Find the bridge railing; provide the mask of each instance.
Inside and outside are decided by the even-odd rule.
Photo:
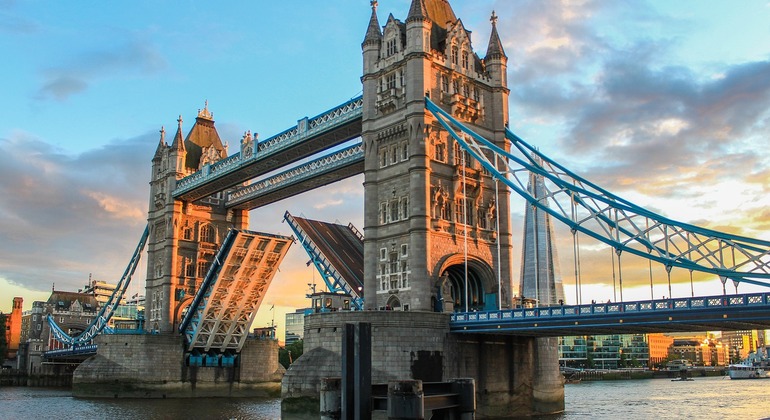
[[[454,323],[479,323],[501,321],[512,321],[539,318],[537,319],[564,317],[585,317],[623,313],[637,313],[671,311],[688,311],[721,307],[735,307],[770,306],[770,293],[753,293],[751,294],[710,296],[704,297],[676,298],[618,303],[596,303],[580,305],[569,305],[549,306],[463,313],[459,312],[451,315],[450,321]]]

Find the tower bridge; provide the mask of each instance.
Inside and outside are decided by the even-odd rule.
[[[475,378],[480,416],[553,413],[564,409],[563,386],[557,363],[555,334],[726,326],[767,325],[770,309],[768,294],[625,303],[616,303],[569,306],[564,304],[562,287],[551,271],[555,250],[541,251],[551,244],[543,224],[562,223],[575,235],[586,235],[611,247],[617,255],[632,254],[674,268],[706,272],[723,279],[765,285],[770,277],[770,242],[703,229],[668,219],[626,201],[573,173],[509,131],[507,60],[493,13],[485,55],[477,54],[468,31],[447,0],[413,0],[403,22],[392,15],[381,26],[375,0],[363,40],[363,94],[262,141],[247,131],[237,151],[229,156],[206,105],[185,137],[182,118],[170,143],[163,128],[152,162],[147,234],[146,329],[155,334],[121,346],[122,337],[102,336],[98,356],[75,375],[80,384],[100,386],[105,370],[136,379],[119,359],[141,353],[150,361],[174,367],[156,375],[165,384],[197,384],[187,390],[194,396],[207,374],[214,390],[220,374],[206,369],[228,369],[228,384],[269,381],[273,372],[259,376],[252,365],[271,366],[274,349],[248,342],[247,329],[292,239],[249,231],[249,211],[357,174],[364,174],[364,230],[310,235],[314,224],[285,216],[331,288],[351,294],[363,311],[308,315],[304,352],[282,379],[282,396],[317,398],[321,377],[340,375],[341,327],[346,322],[372,323],[373,381],[403,378],[444,381],[453,377]],[[511,191],[523,197],[531,209],[531,247],[525,249],[521,291],[537,295],[537,308],[516,308],[512,268]],[[360,266],[353,267],[341,246],[322,243],[336,234],[360,254]],[[240,353],[241,364],[225,364],[214,351]],[[176,342],[179,331],[186,337],[184,349]],[[202,360],[205,355],[221,361],[213,366]],[[163,386],[144,383],[150,393]]]

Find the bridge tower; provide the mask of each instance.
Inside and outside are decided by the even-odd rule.
[[[206,171],[208,166],[227,156],[227,148],[221,141],[214,124],[213,115],[206,104],[203,110],[199,110],[195,123],[183,139],[181,115],[179,119],[177,130],[170,146],[165,142],[165,130],[161,129],[160,140],[152,161],[151,189],[148,216],[150,235],[147,246],[146,313],[146,329],[165,333],[175,331],[185,310],[202,282],[217,251],[230,228],[244,229],[248,227],[248,211],[224,208],[224,191],[194,202],[175,200],[172,195],[178,180],[199,170]]]
[[[364,271],[367,309],[385,308],[430,311],[451,311],[455,305],[467,310],[510,306],[511,299],[511,229],[508,191],[502,184],[498,185],[453,139],[425,109],[424,97],[428,95],[456,118],[508,151],[510,146],[503,133],[508,122],[507,58],[498,35],[494,13],[486,54],[482,59],[473,49],[470,32],[456,16],[447,0],[413,0],[405,23],[389,15],[381,32],[376,9],[377,1],[372,1],[372,13],[363,44],[363,116],[362,135],[365,151]]]

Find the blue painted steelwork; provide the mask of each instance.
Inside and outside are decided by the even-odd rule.
[[[76,346],[64,349],[51,350],[43,353],[42,356],[44,359],[59,358],[63,358],[77,356],[82,356],[93,355],[97,353],[97,344],[88,344],[84,345]]]
[[[357,310],[363,310],[363,297],[347,283],[343,277],[334,267],[308,235],[297,222],[291,214],[287,211],[283,216],[297,237],[300,243],[308,254],[312,263],[321,276],[330,293],[337,293],[341,292],[351,296],[352,306]],[[363,236],[355,229],[356,236],[363,240]]]
[[[149,234],[149,224],[145,229],[131,259],[115,289],[108,299],[101,308],[98,314],[85,330],[77,336],[73,337],[68,334],[57,325],[52,315],[48,315],[47,320],[50,326],[54,338],[61,343],[72,347],[90,344],[92,339],[98,334],[104,331],[110,319],[119,305],[137,267],[143,250],[146,244]]]
[[[299,183],[306,179],[313,178],[332,172],[340,168],[363,162],[364,158],[363,143],[358,143],[298,166],[229,193],[228,193],[225,206],[230,207],[236,206],[240,203],[248,201],[254,198],[288,186]]]
[[[257,152],[242,158],[240,151],[222,160],[207,166],[191,175],[177,181],[177,186],[173,193],[174,197],[178,197],[200,186],[225,175],[239,171],[241,167],[251,163],[256,160],[263,159],[273,156],[296,144],[301,143],[312,137],[346,124],[353,120],[362,118],[363,110],[363,97],[359,96],[314,117],[300,120],[297,125],[265,140],[258,143]]]
[[[673,267],[719,275],[723,285],[728,278],[737,283],[741,281],[762,286],[770,286],[765,280],[770,279],[770,242],[702,228],[666,218],[624,200],[576,175],[543,154],[506,129],[506,137],[525,158],[512,154],[474,132],[452,117],[426,97],[426,107],[457,142],[495,178],[503,182],[531,204],[546,212],[572,229],[588,235],[613,247],[618,254],[624,251],[664,264],[668,272]],[[542,176],[546,183],[546,194],[539,198],[532,196],[526,187],[530,172]]]
[[[454,332],[488,332],[523,335],[551,336],[597,334],[627,331],[689,331],[721,329],[737,329],[765,329],[770,327],[770,292],[737,295],[679,298],[618,303],[597,303],[585,305],[571,305],[540,307],[527,307],[512,309],[452,314],[450,318],[450,330]]]

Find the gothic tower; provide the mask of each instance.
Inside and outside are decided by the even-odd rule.
[[[486,55],[483,59],[473,51],[471,33],[455,15],[447,0],[413,0],[404,23],[390,14],[382,29],[379,24],[376,1],[372,1],[372,13],[363,43],[363,139],[365,150],[365,196],[364,237],[366,309],[438,310],[496,308],[499,301],[508,308],[511,298],[511,246],[509,193],[464,152],[426,110],[424,99],[426,95],[472,129],[507,150],[511,147],[504,135],[508,120],[507,59],[498,35],[494,13]]]
[[[564,301],[564,290],[558,264],[558,258],[555,243],[553,225],[549,214],[527,203],[525,213],[522,249],[522,262],[519,295],[530,299],[536,299],[539,305],[554,305]],[[543,176],[530,173],[527,189],[536,198],[545,197],[546,193]]]
[[[150,235],[147,245],[146,314],[146,329],[163,333],[174,331],[204,278],[213,259],[229,229],[233,228],[244,229],[248,227],[248,212],[244,210],[225,210],[223,201],[225,191],[191,203],[175,200],[172,195],[178,180],[220,160],[227,156],[227,146],[222,144],[214,124],[213,115],[206,104],[203,110],[199,110],[195,123],[185,139],[182,134],[182,118],[177,119],[178,128],[170,146],[165,142],[165,130],[161,129],[160,141],[152,161],[151,189],[148,216]]]

